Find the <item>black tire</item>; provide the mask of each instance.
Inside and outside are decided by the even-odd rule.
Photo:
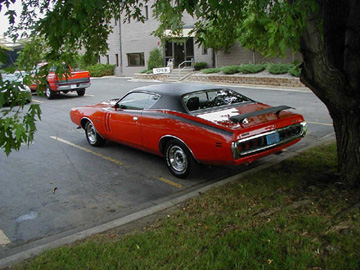
[[[48,84],[45,90],[45,95],[49,100],[54,98],[56,93],[54,93],[56,92],[52,90]]]
[[[97,132],[92,122],[91,123],[90,121],[86,123],[85,128],[85,134],[88,142],[91,146],[98,147],[103,146],[106,141],[106,140],[101,137]]]
[[[168,142],[165,147],[165,157],[167,166],[171,173],[175,176],[179,178],[186,178],[189,174],[191,170],[194,166],[196,162],[193,157],[189,150],[185,145],[185,144],[175,139]]]
[[[77,90],[78,97],[79,96],[84,96],[85,92],[85,88],[84,88]]]

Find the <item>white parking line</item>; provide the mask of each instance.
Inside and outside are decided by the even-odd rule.
[[[172,181],[163,177],[153,177],[156,179],[168,184],[178,188],[180,189],[184,187],[182,185]]]
[[[71,146],[79,149],[83,151],[87,152],[104,159],[114,163],[122,166],[127,167],[125,164],[115,159],[104,155],[100,153],[98,153],[86,148],[75,144],[63,139],[59,138],[55,136],[51,136],[49,137],[55,140]]]
[[[127,165],[113,158],[109,157],[97,152],[95,152],[91,150],[75,144],[73,143],[58,137],[54,136],[50,136],[50,138],[63,143],[71,146],[81,150],[87,152],[104,159],[114,163],[120,165],[124,167],[128,167]],[[180,189],[183,187],[182,185],[165,178],[161,177],[155,177],[153,178],[163,182],[176,187]]]
[[[11,243],[11,242],[7,236],[6,236],[2,230],[0,230],[0,246],[4,246]]]
[[[40,103],[45,103],[43,101],[32,99],[33,102]]]

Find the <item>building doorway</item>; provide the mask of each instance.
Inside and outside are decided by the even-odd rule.
[[[171,58],[174,62],[174,68],[177,68],[179,64],[180,64],[185,61],[191,61],[194,57],[194,38],[192,37],[188,37],[185,42],[175,41],[166,41],[165,48],[165,66]],[[191,63],[187,63],[187,67],[191,65]]]

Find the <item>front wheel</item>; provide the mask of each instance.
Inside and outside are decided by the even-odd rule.
[[[85,92],[85,88],[84,88],[77,90],[78,97],[79,96],[84,96]]]
[[[85,134],[88,142],[91,146],[98,147],[103,146],[106,140],[101,137],[97,132],[92,122],[87,122],[86,126],[85,127]]]
[[[182,142],[175,140],[171,140],[166,144],[165,151],[165,157],[168,168],[173,175],[179,178],[185,178],[190,174],[191,169],[194,165],[195,161],[192,155],[189,150]]]

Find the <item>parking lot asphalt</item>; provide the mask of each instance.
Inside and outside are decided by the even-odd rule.
[[[285,104],[296,108],[296,111],[304,115],[309,127],[308,135],[300,142],[279,156],[274,155],[253,163],[251,166],[226,167],[201,167],[199,172],[185,180],[175,178],[168,172],[163,159],[119,144],[109,142],[102,148],[93,148],[88,145],[83,131],[76,128],[69,118],[69,111],[72,107],[95,104],[104,100],[121,96],[131,89],[154,83],[144,82],[133,82],[123,78],[92,79],[92,84],[83,98],[73,94],[62,94],[53,100],[48,100],[44,97],[33,96],[33,102],[40,104],[42,111],[42,119],[38,124],[34,143],[8,156],[0,152],[0,267],[27,254],[32,254],[57,244],[62,244],[135,219],[141,216],[176,204],[180,199],[192,196],[200,190],[205,189],[250,170],[262,168],[333,136],[332,122],[324,105],[309,91],[289,89],[271,89],[229,86],[249,97],[274,106]]]

